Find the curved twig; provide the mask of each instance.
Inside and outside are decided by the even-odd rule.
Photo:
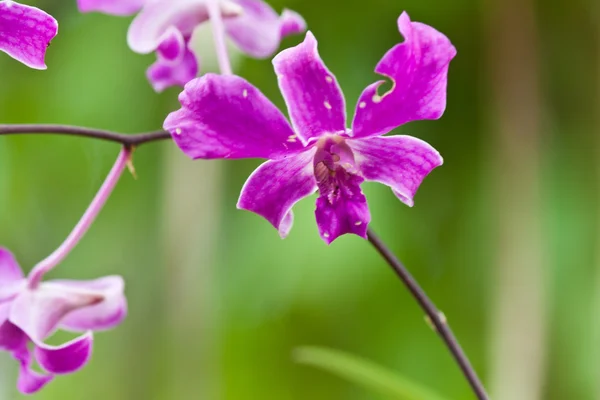
[[[119,143],[127,147],[143,145],[142,144],[171,138],[170,133],[164,130],[160,131],[139,133],[135,134],[125,134],[104,130],[74,126],[65,125],[43,124],[0,124],[0,136],[5,135],[28,134],[52,134],[76,136],[92,138]]]

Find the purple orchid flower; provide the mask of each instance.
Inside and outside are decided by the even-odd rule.
[[[256,88],[240,77],[209,74],[188,83],[179,98],[182,108],[170,114],[164,124],[182,151],[193,159],[236,158],[265,158],[270,159],[255,170],[244,185],[237,206],[263,216],[277,229],[282,239],[289,233],[293,220],[292,208],[295,203],[317,191],[316,218],[321,237],[328,244],[344,233],[352,233],[365,238],[370,216],[368,205],[359,185],[365,180],[380,182],[391,187],[395,196],[411,207],[415,193],[425,176],[442,163],[440,154],[427,143],[409,136],[379,137],[400,125],[413,120],[434,119],[440,118],[445,109],[448,66],[456,51],[446,36],[424,24],[410,21],[409,16],[404,12],[398,20],[399,30],[406,40],[388,51],[376,67],[376,72],[392,80],[393,88],[382,96],[376,93],[383,80],[366,87],[359,99],[351,129],[347,129],[344,98],[335,78],[324,65],[317,51],[317,41],[310,31],[302,44],[279,53],[273,61],[279,84],[292,121],[292,127],[280,111]]]
[[[26,279],[13,256],[7,249],[0,248],[0,350],[10,352],[21,364],[17,386],[22,393],[32,393],[38,391],[57,374],[71,373],[83,367],[90,357],[92,348],[92,331],[112,328],[123,320],[127,311],[126,300],[123,294],[124,284],[121,277],[112,276],[90,281],[70,281],[66,280],[42,282],[44,276],[61,262],[81,239],[93,222],[110,195],[131,157],[131,149],[124,147],[100,189],[80,220],[62,244],[52,253],[34,266]],[[85,333],[81,336],[60,346],[49,346],[44,341],[58,329]],[[32,370],[32,355],[28,346],[33,343],[33,355],[45,372],[39,373]]]
[[[58,23],[52,16],[37,8],[20,4],[9,0],[4,1],[0,1],[0,50],[6,53],[13,58],[32,68],[41,70],[48,68],[44,62],[46,50],[51,41],[58,34]]]
[[[93,338],[92,331],[109,329],[120,323],[127,314],[126,300],[123,294],[124,284],[121,277],[112,276],[90,281],[80,281],[60,280],[44,282],[32,287],[32,279],[25,278],[13,255],[6,249],[0,247],[0,350],[9,352],[20,362],[20,371],[17,386],[22,393],[28,394],[36,392],[53,379],[54,375],[72,373],[83,367],[88,361],[91,355]],[[43,341],[59,329],[75,332],[85,332],[81,336],[60,346],[50,346]],[[33,356],[45,372],[40,374],[32,369],[32,352],[29,348],[29,343],[33,343]]]
[[[128,43],[133,51],[143,54],[157,51],[157,61],[147,70],[147,76],[154,89],[158,92],[175,85],[182,86],[197,76],[199,67],[196,56],[190,48],[189,44],[193,31],[201,24],[209,20],[208,4],[213,1],[217,4],[223,18],[226,32],[242,51],[255,58],[265,58],[271,56],[278,49],[281,39],[285,36],[306,31],[306,25],[300,14],[285,9],[280,17],[267,3],[260,0],[125,0],[121,1],[109,0],[79,0],[80,11],[100,11],[111,14],[122,15],[134,13],[141,10],[132,23],[128,33]]]

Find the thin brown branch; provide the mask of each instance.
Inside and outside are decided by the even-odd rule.
[[[125,134],[109,131],[82,127],[65,125],[43,124],[0,124],[0,136],[7,135],[25,135],[50,134],[75,136],[91,138],[119,143],[125,146],[140,146],[142,144],[171,138],[170,132],[164,131],[147,132],[134,134]]]
[[[369,242],[374,246],[402,281],[425,312],[428,319],[433,325],[436,331],[450,351],[472,388],[475,394],[479,400],[489,400],[484,387],[467,357],[449,326],[445,317],[437,308],[407,269],[373,231],[370,227],[367,233]]]

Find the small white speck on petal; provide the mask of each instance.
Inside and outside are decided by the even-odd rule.
[[[182,132],[181,128],[177,128],[176,127],[175,132],[177,135],[181,135]]]
[[[333,109],[332,108],[331,104],[327,101],[325,101],[324,104],[325,108],[327,108],[329,110]]]
[[[293,134],[295,135],[290,135],[287,140],[288,142],[292,143],[296,142],[297,135]]]
[[[376,103],[377,103],[381,102],[382,98],[382,97],[376,94],[375,94],[372,99],[373,102]]]
[[[357,226],[360,226],[362,223],[362,221],[359,221],[355,222],[356,227]]]
[[[333,82],[333,78],[330,76],[326,76],[326,78],[325,78],[328,83],[332,83]]]
[[[248,93],[247,89],[244,89],[242,93],[243,97],[246,98],[248,97]]]
[[[330,234],[326,232],[322,235],[326,238],[329,238],[330,236]]]
[[[361,108],[361,109],[366,107],[366,102],[362,101],[359,103],[359,108]]]

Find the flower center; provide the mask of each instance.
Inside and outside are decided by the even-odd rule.
[[[314,173],[319,191],[320,195],[327,198],[330,204],[334,203],[341,197],[351,197],[354,195],[355,181],[363,179],[358,176],[352,151],[346,143],[344,138],[337,135],[320,138],[316,145],[317,149],[314,161]]]

